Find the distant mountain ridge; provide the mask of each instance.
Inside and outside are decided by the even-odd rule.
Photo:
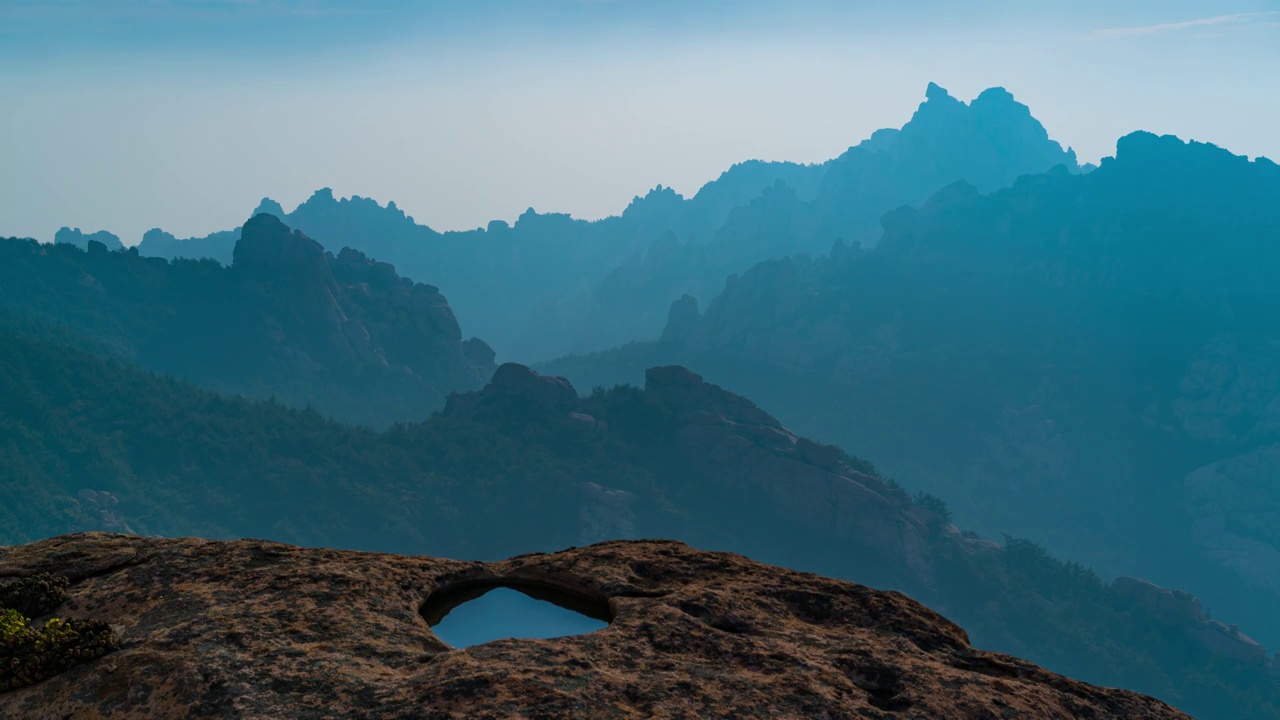
[[[324,188],[281,219],[336,251],[345,244],[397,267],[405,274],[437,281],[457,312],[506,359],[531,361],[658,337],[670,302],[686,293],[708,300],[728,274],[744,271],[758,261],[801,253],[825,253],[836,240],[871,245],[879,237],[879,216],[903,204],[918,203],[946,184],[965,179],[986,191],[1002,187],[1022,175],[1044,172],[1060,164],[1079,171],[1074,153],[1050,139],[1043,126],[1003,88],[988,89],[967,105],[931,82],[918,110],[903,128],[881,130],[833,160],[813,165],[750,161],[733,166],[688,199],[662,186],[634,199],[620,215],[593,222],[528,210],[512,225],[499,220],[473,231],[440,233],[416,222],[395,205],[357,196],[340,200]],[[208,257],[229,263],[235,232],[216,233],[205,238],[178,240],[160,230],[151,230],[138,247],[142,255]],[[279,204],[266,198],[256,212],[281,213]],[[519,298],[519,311],[493,300],[497,297]]]
[[[1280,488],[1273,480],[1280,444],[1280,299],[1272,275],[1280,260],[1280,166],[1266,159],[1249,160],[1212,145],[1136,132],[1119,140],[1116,156],[1085,176],[1058,171],[1019,179],[1012,187],[985,194],[965,182],[946,187],[921,206],[886,213],[883,240],[872,250],[837,246],[828,256],[767,261],[730,280],[701,314],[692,298],[673,304],[663,341],[549,363],[540,368],[585,385],[630,381],[651,364],[681,363],[776,408],[785,423],[823,441],[855,447],[902,482],[954,499],[956,515],[980,531],[1025,535],[1112,575],[1140,573],[1158,582],[1189,589],[1272,645],[1280,642],[1274,607],[1280,600],[1280,541],[1273,520],[1280,515]]]
[[[337,417],[378,426],[423,418],[442,406],[447,393],[481,387],[493,371],[494,352],[479,339],[465,340],[448,303],[435,287],[400,277],[391,265],[373,261],[350,248],[333,255],[302,233],[292,232],[273,215],[259,214],[244,224],[230,268],[212,262],[141,257],[136,250],[110,252],[100,243],[88,241],[87,252],[63,245],[43,246],[33,241],[0,240],[0,315],[59,324],[148,369],[169,373],[209,388],[263,398],[273,396],[299,406],[310,405]]]
[[[109,250],[116,250],[123,249],[124,245],[117,236],[106,231],[99,231],[92,233],[84,233],[78,228],[61,227],[55,235],[54,242],[73,245],[87,251],[89,241],[100,243]]]

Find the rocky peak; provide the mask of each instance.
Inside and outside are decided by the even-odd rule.
[[[1015,108],[1019,111],[1025,111],[1029,115],[1029,108],[1015,100],[1013,94],[1003,87],[997,86],[985,89],[970,104],[973,109],[986,109],[992,107]]]
[[[672,188],[658,185],[643,197],[636,196],[623,212],[622,216],[628,219],[673,216],[683,210],[684,198]]]
[[[391,264],[375,261],[356,249],[344,248],[335,256],[300,231],[292,231],[273,215],[259,214],[247,221],[234,251],[233,268],[246,282],[242,294],[259,296],[264,336],[269,337],[283,367],[318,364],[327,368],[364,368],[363,372],[386,373],[428,394],[435,387],[470,389],[481,385],[492,370],[493,352],[478,339],[464,346],[459,322],[437,287],[401,278]],[[421,400],[425,416],[431,400]]]
[[[910,135],[913,130],[918,132],[922,129],[934,130],[959,121],[966,113],[968,106],[948,93],[945,89],[931,82],[926,89],[926,99],[919,106],[908,123],[902,128],[902,132]]]
[[[286,214],[282,206],[276,201],[268,197],[263,197],[258,206],[251,215],[251,217],[261,214],[267,214],[276,216],[278,218],[283,218]]]
[[[65,226],[56,231],[54,243],[71,244],[85,250],[89,250],[89,244],[93,242],[99,243],[107,250],[112,251],[122,249],[124,245],[117,236],[104,230],[91,233],[85,233],[79,228],[70,228]]]
[[[941,104],[948,104],[960,102],[949,94],[949,92],[934,82],[929,82],[926,89],[926,102],[933,102]]]
[[[463,342],[463,350],[464,356],[473,366],[486,370],[493,367],[496,359],[496,352],[488,343],[477,337],[473,337]]]
[[[1191,181],[1210,188],[1226,184],[1235,192],[1239,189],[1249,190],[1248,198],[1274,196],[1280,189],[1280,167],[1265,158],[1250,159],[1213,144],[1193,141],[1184,141],[1174,135],[1158,135],[1144,131],[1137,131],[1119,138],[1115,156],[1102,159],[1100,170],[1105,169],[1109,175],[1124,171],[1142,174],[1134,178],[1148,184],[1146,191],[1150,193],[1150,185],[1164,186]]]
[[[495,372],[489,386],[492,392],[515,395],[529,399],[544,407],[567,410],[578,402],[578,395],[567,379],[556,376],[544,376],[523,365],[515,363],[504,363]]]
[[[331,188],[326,187],[315,190],[308,200],[303,205],[314,204],[320,205],[337,203],[335,197]]]
[[[142,240],[142,244],[151,245],[169,245],[178,242],[178,238],[172,234],[159,228],[152,228],[144,233]]]
[[[443,414],[455,417],[471,418],[491,407],[503,412],[513,405],[536,412],[550,420],[557,420],[568,416],[579,403],[580,398],[568,380],[562,377],[542,375],[526,366],[516,363],[505,363],[497,368],[489,382],[481,391],[449,395]]]
[[[295,281],[311,280],[323,283],[332,279],[325,257],[325,250],[320,244],[299,231],[291,231],[276,215],[260,214],[247,221],[242,229],[240,240],[236,243],[233,253],[233,266],[247,276],[258,280]]]
[[[336,257],[332,256],[332,264],[336,266],[335,271],[345,279],[355,283],[367,283],[373,288],[383,290],[402,285],[406,287],[418,286],[430,293],[437,293],[439,289],[432,285],[416,284],[409,278],[400,277],[391,264],[371,259],[363,252],[344,246]]]
[[[989,88],[968,104],[956,99],[933,82],[926,91],[926,99],[900,131],[878,132],[831,163],[817,197],[824,227],[834,237],[873,243],[879,239],[878,220],[887,212],[905,205],[919,205],[939,188],[963,179],[986,193],[1010,185],[1021,176],[1043,173],[1059,165],[1078,172],[1077,157],[1050,138],[1047,131],[1028,109],[1003,88]]]
[[[1029,107],[1019,102],[1003,87],[987,88],[968,105],[952,97],[941,88],[931,82],[924,102],[904,129],[898,143],[923,144],[940,155],[940,160],[963,159],[963,164],[954,168],[958,173],[954,179],[967,179],[990,189],[991,182],[981,175],[967,176],[966,172],[983,174],[999,170],[1007,174],[996,185],[1001,185],[1025,173],[1042,172],[1062,163],[1073,169],[1077,167],[1076,155],[1050,139],[1047,130],[1031,113]],[[968,157],[975,142],[981,142],[981,154]],[[997,167],[988,169],[980,166],[998,159]]]

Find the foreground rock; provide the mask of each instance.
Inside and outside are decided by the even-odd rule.
[[[903,595],[763,565],[737,555],[698,551],[675,542],[621,541],[488,563],[299,548],[260,541],[157,540],[122,535],[80,534],[0,550],[0,578],[53,572],[71,580],[64,612],[112,623],[122,649],[34,686],[0,695],[0,717],[30,719],[78,717],[146,718],[233,717],[274,718],[720,718],[1187,718],[1154,699],[1073,681],[1008,656],[973,650],[962,629]],[[428,623],[481,592],[505,585],[610,621],[610,627],[587,635],[549,640],[504,640],[454,651],[432,633]]]

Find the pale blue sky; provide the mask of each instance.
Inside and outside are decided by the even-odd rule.
[[[527,207],[593,218],[618,212],[634,196],[661,182],[689,195],[734,162],[752,158],[816,162],[835,156],[879,127],[901,125],[934,80],[966,102],[987,86],[1003,85],[1031,107],[1053,136],[1093,162],[1113,151],[1116,138],[1137,128],[1215,142],[1241,154],[1279,157],[1280,0],[1201,1],[845,0],[706,0],[502,0],[357,2],[350,0],[0,0],[0,96],[7,100],[0,127],[0,233],[49,239],[60,225],[112,230],[130,244],[155,225],[185,236],[236,226],[265,194],[291,208],[319,187],[392,201],[437,229],[477,227],[494,218],[512,219]]]

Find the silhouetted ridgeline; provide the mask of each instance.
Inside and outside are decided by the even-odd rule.
[[[788,425],[823,441],[854,447],[901,482],[950,498],[957,518],[983,533],[1008,532],[1037,539],[1053,550],[1115,575],[1137,574],[1197,593],[1216,613],[1249,628],[1269,646],[1280,644],[1280,527],[1273,521],[1280,512],[1280,421],[1275,400],[1280,394],[1280,298],[1273,279],[1280,253],[1280,167],[1264,158],[1251,162],[1214,146],[1137,132],[1120,140],[1117,155],[1086,176],[1058,171],[1020,179],[1011,188],[984,195],[968,184],[951,185],[917,209],[903,208],[885,216],[883,241],[871,251],[839,247],[826,257],[765,262],[729,282],[701,315],[691,301],[674,304],[665,341],[549,363],[545,369],[584,385],[634,381],[648,365],[680,362],[775,409]]]
[[[966,105],[932,84],[913,118],[820,165],[743,162],[688,199],[659,186],[618,215],[595,223],[535,211],[467,233],[435,233],[391,205],[321,190],[291,213],[266,198],[243,228],[185,241],[153,229],[138,249],[107,251],[115,236],[62,229],[55,245],[0,240],[0,432],[0,515],[0,543],[86,528],[215,537],[258,536],[301,544],[489,558],[616,537],[660,536],[911,593],[962,624],[977,642],[1085,680],[1149,692],[1204,718],[1276,718],[1280,635],[1280,484],[1280,297],[1272,275],[1280,263],[1280,167],[1207,145],[1137,132],[1120,140],[1116,157],[1082,168],[1009,93],[994,87]],[[508,358],[623,346],[547,362],[541,376],[464,335],[445,297]],[[688,370],[686,366],[777,411],[781,420]],[[399,276],[388,260],[415,278],[447,283],[443,291]],[[823,442],[860,450],[873,465]],[[361,430],[323,416],[381,427]],[[152,376],[129,363],[192,382]]]
[[[78,228],[73,229],[63,226],[55,235],[54,242],[74,245],[83,250],[87,250],[89,241],[94,241],[100,243],[109,250],[121,250],[124,246],[117,236],[106,231],[100,231],[86,234]]]
[[[450,306],[436,288],[399,277],[393,268],[347,248],[335,255],[300,233],[292,233],[272,215],[258,215],[245,225],[230,268],[211,261],[174,261],[140,256],[135,250],[112,252],[90,240],[87,252],[64,244],[46,245],[16,239],[0,240],[0,314],[53,321],[146,368],[169,373],[205,387],[257,397],[273,397],[349,420],[383,426],[398,420],[420,419],[441,406],[447,392],[480,388],[493,371],[493,352],[479,339],[464,340]]]
[[[281,219],[334,250],[346,245],[394,265],[409,276],[437,281],[459,314],[506,359],[530,361],[658,337],[670,302],[686,293],[706,300],[719,289],[728,274],[744,271],[759,261],[803,252],[826,253],[837,239],[871,245],[878,239],[880,215],[899,206],[918,203],[946,184],[965,179],[985,191],[1008,185],[1021,175],[1044,172],[1060,164],[1077,171],[1076,155],[1052,140],[1026,107],[1001,88],[991,88],[967,105],[930,83],[923,104],[903,128],[881,130],[833,160],[815,165],[753,161],[735,165],[688,200],[662,186],[635,200],[618,216],[592,222],[528,210],[512,226],[498,220],[477,231],[438,233],[416,222],[391,202],[385,208],[368,198],[337,199],[325,188]],[[143,255],[210,257],[227,262],[237,235],[226,231],[202,239],[178,240],[158,229],[147,233],[138,249]],[[256,212],[281,215],[279,204],[266,199]]]

